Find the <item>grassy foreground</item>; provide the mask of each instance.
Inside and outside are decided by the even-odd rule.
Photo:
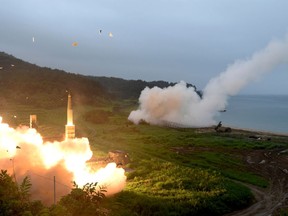
[[[106,156],[110,150],[120,150],[128,152],[131,162],[126,166],[130,171],[126,173],[127,177],[127,186],[122,192],[112,197],[108,197],[104,204],[110,215],[219,215],[249,206],[253,201],[253,196],[249,189],[233,180],[252,184],[261,187],[268,187],[268,182],[262,177],[249,171],[243,162],[241,155],[237,154],[237,150],[262,149],[268,149],[288,146],[286,139],[273,139],[273,141],[264,141],[260,143],[240,135],[219,134],[213,131],[209,131],[201,133],[196,129],[165,128],[146,124],[134,125],[127,121],[128,115],[134,108],[129,101],[108,104],[97,107],[74,106],[74,120],[78,137],[84,136],[89,138],[90,144],[96,158]],[[22,123],[29,123],[29,114],[38,114],[39,132],[45,137],[60,136],[64,134],[64,127],[66,119],[66,109],[62,108],[50,110],[38,109],[18,106],[1,111],[5,121],[15,125]]]

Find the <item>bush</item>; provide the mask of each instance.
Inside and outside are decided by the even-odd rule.
[[[6,216],[29,215],[37,215],[44,208],[41,202],[38,201],[32,202],[29,201],[30,196],[29,191],[31,187],[30,179],[27,177],[25,177],[19,186],[7,172],[7,170],[1,170],[0,177],[0,215]]]
[[[88,183],[83,186],[83,188],[79,188],[74,181],[74,189],[72,189],[71,193],[65,196],[60,200],[59,205],[57,210],[62,214],[66,211],[66,214],[73,216],[82,216],[99,215],[97,216],[106,215],[107,210],[103,208],[101,208],[100,204],[103,199],[105,196],[104,192],[106,192],[105,188],[100,188],[102,187],[97,188],[97,183]],[[54,212],[56,212],[55,208],[54,207]]]

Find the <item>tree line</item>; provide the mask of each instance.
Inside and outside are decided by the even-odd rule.
[[[141,80],[127,80],[115,77],[91,76],[87,76],[66,72],[62,70],[48,68],[35,65],[16,58],[3,52],[0,52],[0,107],[7,103],[27,105],[33,105],[37,107],[55,108],[57,107],[66,106],[66,102],[67,92],[71,92],[73,97],[73,101],[79,104],[98,104],[108,100],[123,99],[138,99],[142,90],[146,87],[151,88],[155,86],[162,88],[174,85],[177,83],[162,81],[155,81],[149,82]],[[195,88],[196,92],[200,93],[193,84],[187,84],[187,86]]]

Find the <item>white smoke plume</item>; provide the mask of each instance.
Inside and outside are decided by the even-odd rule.
[[[139,100],[139,106],[138,110],[132,111],[127,119],[138,125],[143,120],[151,124],[162,125],[173,123],[183,127],[195,127],[210,126],[216,123],[215,122],[214,118],[218,113],[221,110],[225,109],[227,102],[229,96],[235,95],[246,85],[252,81],[256,80],[261,76],[271,71],[280,64],[288,62],[288,36],[283,40],[272,41],[262,50],[253,54],[252,57],[246,60],[236,61],[217,77],[210,80],[204,89],[202,98],[191,88],[186,87],[186,83],[182,81],[174,86],[161,89],[157,87],[150,88],[146,87],[141,93]]]
[[[92,156],[92,152],[90,149],[88,138],[77,138],[60,142],[56,141],[52,142],[44,142],[40,134],[36,130],[24,126],[16,129],[12,128],[7,124],[2,123],[2,119],[0,116],[0,169],[8,171],[19,184],[25,176],[29,176],[33,187],[31,193],[33,199],[41,200],[46,204],[52,204],[54,200],[54,175],[56,180],[56,197],[57,201],[64,195],[68,194],[71,190],[73,181],[75,181],[80,187],[87,183],[98,182],[98,186],[105,186],[107,191],[106,195],[110,195],[119,192],[124,188],[126,180],[125,171],[121,168],[117,168],[115,163],[110,163],[105,167],[98,170],[94,171],[95,167],[91,167],[86,163]]]

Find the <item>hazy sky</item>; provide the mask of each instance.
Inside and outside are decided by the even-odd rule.
[[[288,32],[288,0],[282,0],[118,0],[0,0],[0,50],[37,65],[60,69],[75,73],[87,75],[120,77],[125,79],[162,80],[174,82],[183,81],[194,84],[201,90],[209,80],[222,72],[237,59],[247,59],[255,52],[264,48],[271,40],[284,38]],[[243,89],[241,93],[262,94],[288,94],[288,65],[283,65]],[[79,46],[72,46],[72,42],[77,42]],[[113,33],[113,37],[109,37],[109,32]]]

